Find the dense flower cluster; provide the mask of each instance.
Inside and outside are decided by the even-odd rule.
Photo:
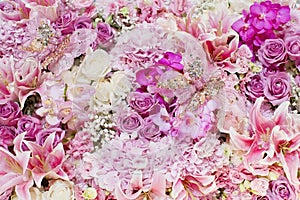
[[[48,200],[52,199],[73,200],[217,200],[263,200],[296,200],[300,198],[300,6],[295,0],[250,1],[226,0],[171,0],[116,0],[74,0],[70,1],[48,0],[14,0],[0,2],[0,157],[0,200]]]

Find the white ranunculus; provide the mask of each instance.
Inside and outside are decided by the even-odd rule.
[[[43,193],[43,200],[73,200],[75,199],[74,194],[74,187],[73,183],[69,181],[57,180],[52,183],[49,189],[49,191]]]
[[[104,77],[110,72],[111,68],[110,67],[111,57],[107,52],[101,49],[98,49],[93,52],[89,52],[84,59],[80,67],[77,77],[77,82],[82,83],[87,83],[89,84],[93,79],[94,81],[100,78]]]
[[[114,73],[112,77],[111,78],[111,88],[115,95],[118,96],[124,97],[131,91],[132,85],[130,80],[128,76],[123,71],[119,71],[115,73]]]

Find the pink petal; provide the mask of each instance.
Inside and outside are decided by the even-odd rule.
[[[235,131],[233,127],[230,127],[229,133],[230,131],[230,137],[231,141],[237,148],[242,149],[247,151],[251,146],[254,141],[254,139],[252,138],[246,137],[248,136],[241,135]]]
[[[33,185],[33,181],[31,180],[29,181],[28,181],[18,185],[16,185],[15,190],[18,197],[18,199],[27,200],[31,200],[31,196],[29,191],[30,187],[34,186]]]
[[[136,193],[128,195],[125,194],[121,188],[121,183],[119,183],[115,189],[115,193],[116,199],[121,200],[134,200],[136,199],[141,195],[142,191],[141,189],[136,192]]]
[[[152,192],[160,197],[164,197],[165,196],[166,180],[165,176],[161,173],[158,172],[153,175],[152,187],[151,190]]]
[[[299,160],[299,153],[296,151],[283,155],[285,154],[281,153],[278,156],[283,166],[283,168],[287,178],[292,185],[296,186],[296,188],[298,188],[300,184],[300,182],[297,177],[298,173],[298,168],[300,163]]]

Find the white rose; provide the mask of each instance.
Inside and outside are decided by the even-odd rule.
[[[97,49],[96,51],[92,52],[88,52],[81,65],[78,74],[77,78],[77,82],[82,83],[87,83],[89,84],[92,80],[96,80],[99,78],[103,77],[109,73],[111,69],[110,67],[111,57],[107,52],[101,49]]]
[[[109,81],[98,81],[97,85],[96,86],[96,91],[95,95],[96,99],[105,104],[108,104],[110,101],[110,97],[112,92],[111,85]]]
[[[118,96],[124,97],[131,91],[132,85],[130,80],[128,76],[124,72],[121,71],[115,72],[111,78],[111,88],[115,95]]]
[[[74,194],[74,187],[73,183],[69,181],[57,180],[51,184],[49,191],[43,193],[43,199],[46,200],[73,200],[75,199]]]
[[[31,187],[29,190],[31,198],[31,200],[41,200],[42,198],[42,193],[39,189],[35,187]],[[20,198],[15,194],[11,196],[11,200],[23,200]]]

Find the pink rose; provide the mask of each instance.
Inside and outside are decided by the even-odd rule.
[[[42,130],[42,126],[40,120],[36,118],[29,116],[26,115],[24,116],[18,120],[17,129],[17,133],[20,134],[24,132],[26,132],[25,139],[31,141],[36,141],[36,137],[39,132],[40,131]]]
[[[92,23],[90,18],[88,17],[83,16],[81,17],[77,17],[74,22],[74,26],[73,24],[75,30],[80,29],[91,29],[92,27]]]
[[[272,199],[277,200],[282,200],[280,199],[289,200],[296,200],[297,198],[297,196],[295,188],[289,184],[288,180],[284,177],[281,177],[276,180],[271,182],[269,188],[270,186],[271,194],[275,197]]]
[[[288,55],[291,60],[296,60],[300,58],[300,36],[298,35],[293,35],[285,38],[285,42],[287,50]]]
[[[150,120],[146,122],[142,128],[138,131],[139,135],[143,138],[145,138],[152,141],[156,141],[160,138],[161,134],[161,132],[159,126],[154,123]]]
[[[20,0],[15,0],[17,1],[0,1],[0,16],[5,19],[10,20],[18,21],[25,18],[29,18],[29,15],[30,9],[24,6],[26,5]]]
[[[0,104],[0,124],[3,125],[11,125],[15,126],[22,115],[19,105],[15,102],[9,101],[9,102],[2,104]]]
[[[55,21],[54,25],[53,25],[55,29],[60,30],[63,35],[69,34],[73,32],[74,30],[74,26],[73,28],[72,24],[74,17],[72,12],[67,12],[62,15]]]
[[[65,135],[65,131],[59,128],[48,128],[43,130],[42,130],[37,133],[36,136],[36,141],[39,145],[43,146],[43,145],[45,141],[48,137],[50,135],[53,133],[55,133],[55,135],[53,145],[54,147],[57,146],[58,143],[60,143]]]
[[[266,82],[267,82],[267,86],[265,87],[264,92],[265,97],[269,100],[272,105],[278,105],[283,102],[288,100],[290,96],[290,80],[288,74],[284,72],[280,72],[273,75],[268,76]]]
[[[261,63],[265,66],[268,67],[273,65],[278,66],[283,63],[286,59],[287,52],[286,49],[284,41],[281,39],[267,39],[261,46],[259,50],[258,51],[258,58]]]
[[[105,23],[101,23],[101,22],[97,24],[97,29],[96,27],[97,33],[97,42],[101,44],[105,44],[109,42],[114,36],[113,31],[109,24]]]
[[[72,7],[77,8],[75,9],[80,9],[85,8],[91,6],[94,1],[95,0],[72,0],[71,3]]]
[[[122,131],[123,131],[127,133],[132,133],[139,130],[142,126],[143,126],[144,122],[142,118],[139,114],[135,112],[127,111],[128,112],[123,112],[118,116],[117,123],[118,128]]]
[[[246,88],[245,92],[249,99],[254,101],[259,97],[265,96],[264,95],[265,82],[260,75],[255,75],[249,78],[251,79],[246,83],[245,90]]]
[[[149,111],[153,106],[155,103],[155,101],[152,95],[148,93],[133,92],[128,95],[127,100],[129,104],[133,109],[139,113],[143,113],[142,114]]]
[[[16,131],[14,127],[12,126],[0,126],[0,146],[5,147],[3,148],[8,148],[8,147],[13,145],[13,141],[16,136]]]

